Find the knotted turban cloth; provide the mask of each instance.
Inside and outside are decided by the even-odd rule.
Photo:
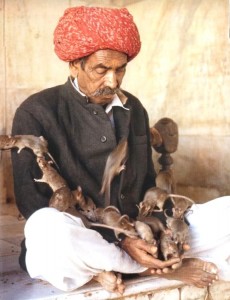
[[[141,45],[139,33],[131,15],[126,8],[112,8],[79,6],[66,9],[63,16],[60,19],[54,31],[54,49],[57,55],[61,60],[69,62],[91,54],[102,49],[109,49],[121,52],[126,53],[129,61],[135,57],[140,50]]]

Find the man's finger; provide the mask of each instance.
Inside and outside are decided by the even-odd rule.
[[[174,258],[163,262],[163,267],[169,267],[180,262],[180,258]]]
[[[170,271],[170,269],[168,268],[163,268],[162,272],[165,274],[169,273]]]
[[[188,244],[183,244],[183,250],[186,251],[190,250],[190,245]]]
[[[156,255],[158,248],[155,246],[151,245],[147,251],[148,253],[154,256]]]

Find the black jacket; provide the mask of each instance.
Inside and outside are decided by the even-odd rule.
[[[125,213],[132,217],[136,217],[137,211],[136,205],[140,202],[146,189],[155,185],[155,173],[152,160],[152,152],[150,142],[148,117],[146,111],[138,99],[124,91],[128,99],[125,106],[130,109],[128,111],[118,107],[113,108],[113,112],[116,128],[115,132],[107,115],[102,106],[90,103],[74,89],[69,79],[65,84],[44,90],[31,96],[20,105],[16,112],[13,122],[12,135],[25,134],[32,134],[36,136],[43,136],[48,142],[49,151],[59,166],[61,175],[68,183],[71,190],[75,190],[79,184],[82,188],[84,194],[90,196],[98,206],[104,206],[104,198],[99,194],[104,169],[107,157],[114,148],[120,138],[127,136],[129,145],[129,156],[125,171],[113,180],[111,190],[111,205],[115,205],[120,209],[122,214]],[[34,178],[41,178],[42,174],[36,162],[35,157],[30,149],[23,149],[19,154],[13,150],[12,155],[15,195],[17,205],[23,216],[27,218],[38,209],[47,206],[52,192],[49,186],[45,183],[34,182]]]

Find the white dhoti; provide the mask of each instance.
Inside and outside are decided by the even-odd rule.
[[[86,228],[80,219],[67,213],[60,212],[53,208],[43,208],[34,213],[28,220],[25,226],[25,234],[27,251],[26,258],[27,270],[32,278],[39,278],[47,281],[61,290],[68,291],[76,289],[92,279],[93,276],[104,271],[113,271],[123,273],[137,273],[142,272],[147,269],[137,263],[118,247],[104,240],[98,232]],[[219,277],[223,280],[230,280],[230,197],[225,196],[208,202],[204,204],[194,204],[187,216],[190,226],[190,242],[191,250],[185,253],[185,257],[193,257],[198,258],[215,263],[219,269]]]
[[[219,269],[219,278],[223,280],[230,281],[230,196],[224,196],[202,204],[196,204],[192,206],[191,211],[187,215],[187,219],[190,224],[190,242],[189,242],[191,249],[185,253],[185,257],[193,257],[200,258],[203,260],[215,263]]]
[[[112,243],[108,243],[97,231],[86,228],[80,218],[75,217],[67,213],[61,212],[53,208],[44,208],[35,212],[27,221],[25,227],[25,233],[27,253],[26,254],[26,264],[29,275],[33,278],[39,278],[47,281],[57,288],[66,291],[71,291],[83,285],[87,282],[91,280],[93,276],[105,271],[113,271],[121,273],[137,273],[142,272],[147,269],[137,263],[124,251]]]

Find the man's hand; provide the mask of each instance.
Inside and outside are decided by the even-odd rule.
[[[145,242],[144,240],[140,239],[135,239],[127,237],[119,244],[121,244],[121,248],[127,252],[132,258],[142,265],[150,269],[148,274],[152,274],[156,273],[159,274],[164,273],[168,273],[169,268],[173,269],[173,266],[178,264],[181,260],[180,258],[176,258],[165,261],[162,261],[156,258],[157,256],[157,247],[151,244]],[[142,275],[148,275],[146,274],[148,273],[144,274]]]

